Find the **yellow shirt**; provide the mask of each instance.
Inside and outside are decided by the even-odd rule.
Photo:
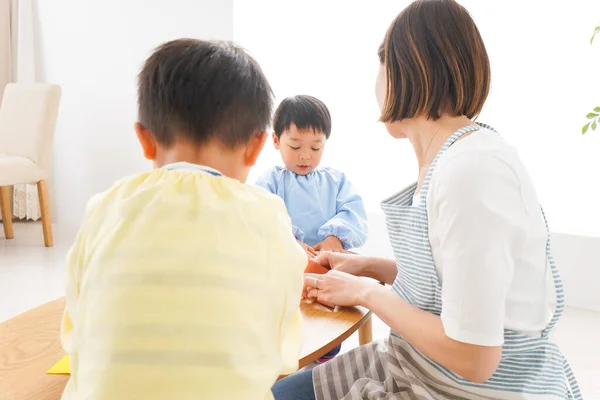
[[[169,171],[162,169],[121,180],[113,188],[91,200],[75,244],[68,255],[67,302],[62,329],[62,345],[71,358],[71,376],[62,399],[191,399],[272,399],[270,388],[279,374],[296,371],[302,342],[299,307],[303,273],[308,257],[295,240],[284,204],[279,197],[229,178],[198,172]]]

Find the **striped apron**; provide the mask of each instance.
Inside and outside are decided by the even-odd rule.
[[[468,381],[423,355],[392,330],[389,338],[357,348],[315,368],[313,374],[316,398],[320,400],[359,399],[482,399],[581,399],[581,393],[569,365],[556,344],[548,340],[548,336],[564,311],[564,288],[555,263],[550,251],[550,236],[549,231],[546,247],[548,265],[552,272],[556,293],[556,306],[552,319],[539,337],[535,338],[515,331],[505,330],[501,361],[494,375],[485,383],[479,384]],[[432,163],[421,188],[420,203],[416,206],[412,204],[417,185],[416,183],[381,203],[386,216],[388,232],[395,256],[398,271],[392,290],[407,302],[433,314],[440,315],[442,308],[441,296],[442,290],[436,271],[429,239],[426,201],[429,185],[439,157],[457,140],[466,133],[478,130],[481,126],[473,125],[459,130],[448,139]],[[484,128],[493,129],[482,124]]]

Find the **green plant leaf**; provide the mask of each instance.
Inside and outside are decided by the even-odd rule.
[[[591,126],[591,129],[595,131],[597,127],[597,120],[594,120]]]
[[[592,110],[595,112],[600,113],[600,106],[596,107]]]
[[[595,113],[588,113],[586,117],[588,119],[593,119],[597,117],[598,117],[599,114]]]
[[[600,26],[596,26],[594,30],[594,32],[590,40],[590,44],[592,44],[595,37],[600,31]]]
[[[590,123],[589,123],[585,125],[584,125],[582,129],[582,134],[585,134],[587,131],[590,125]]]

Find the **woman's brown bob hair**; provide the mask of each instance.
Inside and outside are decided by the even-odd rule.
[[[490,81],[490,65],[485,47],[477,27],[466,9],[453,0],[417,0],[402,11],[391,25],[379,50],[380,62],[385,65],[387,80],[386,96],[380,120],[384,122],[392,122],[421,115],[436,120],[444,113],[456,116],[464,115],[471,119],[478,116],[489,93]]]

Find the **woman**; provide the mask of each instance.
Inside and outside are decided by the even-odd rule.
[[[521,399],[582,398],[576,381],[562,353],[548,337],[564,310],[564,290],[550,251],[548,230],[532,182],[516,152],[492,128],[472,122],[484,105],[490,86],[490,70],[488,57],[477,27],[466,10],[453,0],[418,0],[405,9],[391,25],[379,53],[382,64],[375,89],[387,130],[394,138],[409,138],[421,167],[417,183],[382,202],[395,261],[334,253],[322,253],[317,260],[332,270],[324,276],[305,275],[305,296],[328,304],[366,306],[392,328],[388,340],[364,345],[314,369],[284,378],[273,386],[275,399]],[[359,276],[367,276],[393,286],[391,290]]]

